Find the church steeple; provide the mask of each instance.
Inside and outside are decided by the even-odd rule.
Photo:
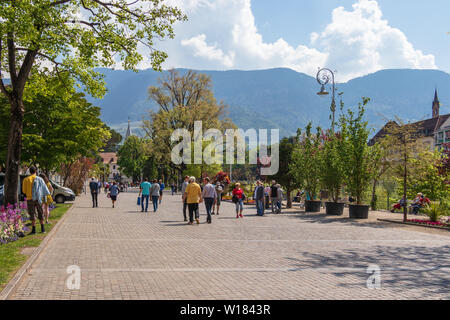
[[[436,88],[435,90],[435,94],[432,106],[432,112],[433,118],[439,117],[439,113],[440,103],[438,99],[437,90]]]
[[[131,131],[130,122],[130,118],[128,118],[128,126],[127,131],[125,136],[125,140],[130,136],[132,135]]]

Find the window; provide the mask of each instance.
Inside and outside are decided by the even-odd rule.
[[[113,167],[114,171],[116,168],[116,166],[114,164]]]

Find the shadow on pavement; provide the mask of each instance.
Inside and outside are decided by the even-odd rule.
[[[318,254],[317,253],[301,252],[301,258],[285,257],[292,263],[293,271],[309,268],[325,269],[324,273],[330,273],[337,277],[343,278],[337,286],[350,288],[355,287],[366,287],[366,281],[372,273],[367,273],[367,266],[372,265],[380,266],[381,282],[381,289],[384,286],[401,292],[405,290],[418,289],[422,294],[420,299],[427,299],[427,294],[446,294],[446,299],[450,298],[450,245],[432,247],[416,246],[401,248],[397,247],[381,246],[361,250],[355,249],[340,250],[335,252]],[[351,275],[360,278],[361,282],[345,282],[343,277]],[[356,268],[353,270],[339,270],[339,268]]]

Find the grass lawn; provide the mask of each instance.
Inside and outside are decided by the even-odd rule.
[[[28,257],[21,253],[22,249],[32,247],[38,247],[42,241],[49,232],[56,224],[60,218],[64,215],[71,206],[71,204],[57,204],[55,209],[51,210],[49,222],[52,224],[45,227],[47,234],[40,234],[40,228],[39,221],[37,221],[36,234],[31,236],[26,236],[14,242],[4,244],[0,244],[0,291],[3,289],[16,272],[26,261]],[[31,229],[31,223],[30,225],[30,231]]]

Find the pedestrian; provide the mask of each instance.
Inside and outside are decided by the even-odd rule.
[[[219,182],[217,182],[215,186],[215,189],[217,196],[215,204],[217,205],[213,205],[212,211],[212,215],[216,215],[215,214],[219,215],[219,209],[220,207],[223,190],[224,189],[221,183]],[[215,206],[217,207],[216,210],[216,214],[214,211]]]
[[[153,208],[155,213],[156,212],[158,208],[158,201],[160,197],[160,185],[159,185],[157,180],[155,179],[154,178],[153,183],[150,189],[150,193],[152,198]]]
[[[163,195],[163,191],[165,187],[165,184],[164,184],[162,179],[160,179],[159,182],[160,189],[159,192],[159,204],[161,204]]]
[[[171,188],[172,196],[173,196],[175,192],[175,184],[173,183],[171,184]]]
[[[48,217],[49,219],[49,214],[50,212],[49,207],[53,202],[52,196],[51,195],[53,191],[53,188],[49,180],[45,174],[43,173],[42,172],[39,176],[44,180],[44,182],[48,189],[50,194],[46,196],[46,197],[42,199],[42,204],[43,216],[46,224],[49,224]]]
[[[33,197],[35,190],[33,190],[34,185],[34,181],[38,178],[42,180],[42,179],[36,176],[36,169],[33,165],[29,169],[30,175],[23,180],[22,185],[22,191],[25,195],[27,200],[27,208],[30,218],[32,225],[32,230],[30,234],[36,234],[36,210],[41,226],[41,232],[45,233],[42,205],[38,202],[42,200],[43,195],[44,197],[45,191],[41,184],[47,189],[47,194],[49,194],[48,188],[45,185],[45,183],[39,184],[42,193],[40,198],[35,200]]]
[[[277,189],[277,209],[276,214],[281,213],[282,204],[283,194],[280,183],[276,185]]]
[[[99,179],[98,184],[98,193],[101,193],[101,190],[103,185],[101,181]]]
[[[189,183],[186,188],[185,193],[184,191],[183,202],[185,199],[188,206],[189,212],[189,220],[188,224],[192,226],[194,218],[195,215],[195,220],[198,225],[199,223],[199,203],[203,202],[201,187],[194,181],[196,181],[195,177],[189,177]]]
[[[115,180],[109,188],[109,192],[112,202],[112,208],[116,207],[115,206],[115,202],[117,201],[117,197],[119,193],[119,189]]]
[[[188,207],[185,196],[184,196],[186,189],[189,184],[190,177],[185,175],[184,180],[181,186],[181,190],[183,205],[183,214],[185,223],[187,220],[187,208]]]
[[[266,185],[265,190],[264,188],[265,200],[265,209],[269,209],[270,207],[270,192],[271,190],[269,185]]]
[[[206,211],[207,213],[207,223],[211,224],[211,212],[212,208],[215,204],[217,198],[217,194],[215,189],[213,185],[210,183],[210,179],[211,178],[207,177],[203,179],[204,185],[202,193],[202,198],[204,199]]]
[[[140,190],[139,195],[141,198],[141,212],[144,212],[144,200],[146,201],[145,208],[145,212],[149,211],[148,210],[148,206],[150,193],[151,184],[148,180],[148,178],[145,178],[143,182],[140,185]]]
[[[98,207],[98,199],[99,185],[97,181],[96,181],[94,177],[92,177],[91,182],[90,180],[89,186],[92,198],[93,208],[96,207]]]
[[[104,189],[106,195],[108,192],[109,185],[108,182],[105,181],[104,184]]]
[[[236,207],[236,218],[240,218],[239,217],[243,218],[243,202],[245,199],[245,195],[243,191],[240,186],[240,183],[236,183],[235,186],[235,187],[232,192],[233,198],[233,202],[235,203]]]
[[[270,195],[271,207],[272,213],[275,213],[277,207],[278,197],[278,190],[275,179],[274,181],[273,179],[270,189]]]
[[[256,204],[257,215],[262,216],[264,215],[265,207],[264,208],[265,202],[265,196],[264,187],[261,181],[257,181],[257,186],[255,189],[255,194],[254,196]]]

